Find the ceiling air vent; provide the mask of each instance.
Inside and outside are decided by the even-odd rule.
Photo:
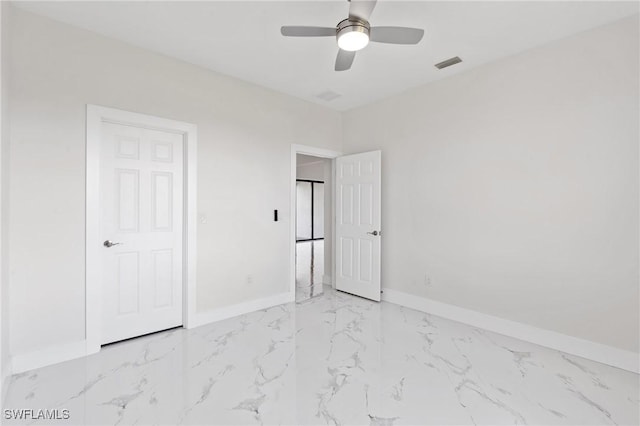
[[[448,67],[462,62],[462,61],[458,56],[451,58],[441,62],[437,64],[435,64],[435,67],[439,69],[443,69]]]
[[[324,92],[317,95],[315,96],[320,99],[328,102],[332,101],[341,96],[339,93],[334,92],[330,90],[328,90]]]

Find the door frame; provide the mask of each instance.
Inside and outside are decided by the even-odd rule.
[[[184,146],[183,229],[183,301],[182,312],[184,329],[195,325],[196,308],[195,301],[196,290],[197,186],[197,126],[194,124],[101,106],[86,104],[86,212],[85,248],[86,252],[85,325],[87,354],[99,352],[101,345],[102,307],[102,262],[100,216],[100,168],[102,123],[112,123],[168,132],[183,135]]]
[[[297,168],[297,154],[301,154],[324,158],[332,159],[331,166],[332,184],[330,189],[331,193],[332,207],[331,221],[332,225],[332,245],[331,256],[332,260],[331,281],[333,287],[335,288],[335,158],[341,156],[342,152],[296,144],[291,144],[291,166],[290,189],[290,234],[289,238],[290,244],[290,300],[295,302],[296,252],[296,190]]]

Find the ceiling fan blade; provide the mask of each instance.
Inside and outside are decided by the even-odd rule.
[[[422,29],[403,27],[395,27],[387,26],[385,27],[372,27],[370,30],[370,40],[375,42],[397,44],[416,44],[420,42],[424,34],[424,30]]]
[[[377,0],[350,0],[350,4],[349,15],[350,18],[357,18],[363,20],[368,21],[370,17],[372,12],[375,7]]]
[[[344,71],[350,69],[354,60],[356,53],[355,51],[347,51],[340,49],[337,56],[335,64],[335,71]]]
[[[336,36],[336,27],[324,27],[302,26],[281,26],[281,33],[283,36],[300,37],[313,37],[332,36]]]

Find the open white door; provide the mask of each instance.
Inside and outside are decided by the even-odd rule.
[[[380,268],[381,242],[381,151],[368,152],[340,157],[336,158],[336,227],[335,231],[336,275],[336,289],[380,302],[381,278]]]

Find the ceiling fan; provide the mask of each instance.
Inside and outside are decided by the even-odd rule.
[[[281,35],[291,37],[314,37],[335,36],[339,49],[335,64],[335,71],[344,71],[350,69],[354,60],[356,52],[367,46],[369,41],[383,43],[411,45],[419,43],[423,37],[424,29],[390,26],[371,27],[368,20],[378,0],[350,0],[349,17],[338,23],[336,27],[290,26],[281,26]]]

